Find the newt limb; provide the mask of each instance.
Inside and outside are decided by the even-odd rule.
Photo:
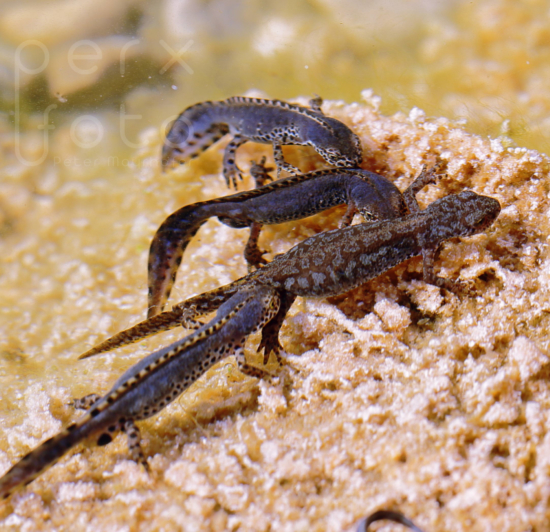
[[[267,252],[261,250],[258,246],[258,241],[263,224],[257,222],[253,222],[250,226],[250,234],[244,250],[244,257],[247,263],[249,273],[267,263],[267,260],[262,256]],[[255,182],[256,188],[262,187],[269,181],[273,181],[273,177],[268,173],[275,169],[265,165],[266,158],[264,155],[258,164],[253,160],[250,161],[250,173]]]
[[[248,273],[268,263],[268,261],[262,256],[267,252],[262,250],[258,246],[258,241],[263,224],[257,222],[253,222],[250,227],[250,234],[244,250],[244,257],[247,263]]]
[[[430,184],[436,184],[440,179],[446,175],[441,172],[445,164],[443,161],[438,158],[434,166],[428,170],[426,165],[423,165],[418,176],[403,193],[404,201],[410,213],[412,214],[422,212],[417,201],[416,196],[424,187]]]
[[[259,163],[253,160],[250,161],[250,173],[255,183],[255,187],[258,188],[264,186],[267,182],[271,182],[275,179],[269,173],[276,169],[265,165],[267,157],[263,156]]]
[[[67,406],[70,406],[78,410],[87,410],[93,406],[101,397],[100,395],[93,393],[85,396],[81,398],[75,399],[69,402]]]

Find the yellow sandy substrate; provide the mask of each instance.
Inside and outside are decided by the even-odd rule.
[[[332,300],[297,299],[282,329],[288,386],[271,386],[240,375],[232,358],[216,366],[191,390],[157,416],[140,424],[151,474],[127,459],[124,435],[101,449],[91,442],[80,445],[8,503],[0,503],[0,530],[51,530],[328,531],[339,532],[367,513],[383,508],[400,510],[428,531],[541,531],[549,529],[550,465],[548,328],[550,319],[548,237],[548,158],[540,153],[477,137],[445,119],[428,119],[416,108],[408,115],[380,116],[376,99],[366,92],[362,104],[325,103],[325,112],[346,122],[362,137],[365,167],[384,175],[403,190],[437,153],[448,162],[448,177],[419,196],[423,205],[466,188],[499,199],[504,210],[487,233],[444,244],[436,265],[443,276],[475,281],[476,294],[458,297],[421,282],[421,259],[411,260],[361,288]],[[46,172],[19,165],[11,158],[0,184],[0,316],[0,472],[79,415],[65,404],[73,397],[106,392],[122,371],[156,348],[185,335],[180,329],[107,355],[80,362],[76,357],[95,343],[145,317],[146,261],[150,239],[164,217],[182,205],[228,193],[219,171],[224,141],[191,163],[163,175],[159,168],[160,136],[147,129],[129,165],[99,157],[91,178],[75,163]],[[186,252],[172,302],[229,282],[247,273],[242,252],[247,233],[209,221]],[[343,208],[299,222],[264,229],[260,244],[278,254],[310,235],[336,226]],[[307,148],[285,148],[286,158],[308,172],[324,164]],[[239,165],[248,171],[249,160],[272,155],[269,146],[249,144],[239,150]],[[1,140],[4,153],[12,151],[7,130]],[[79,182],[62,177],[80,170],[84,177]]]

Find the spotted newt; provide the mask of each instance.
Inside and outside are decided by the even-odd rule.
[[[238,147],[248,141],[272,144],[279,175],[282,169],[295,174],[299,170],[285,161],[282,150],[282,145],[297,145],[310,146],[330,164],[339,167],[352,167],[359,166],[362,160],[362,152],[360,140],[346,125],[334,118],[325,116],[321,109],[322,100],[317,98],[310,101],[311,109],[279,100],[263,99],[238,96],[219,101],[206,101],[190,106],[181,113],[172,125],[166,137],[162,150],[162,165],[163,169],[178,163],[183,163],[196,156],[227,134],[232,134],[232,139],[225,149],[223,161],[223,173],[228,186],[237,187],[237,177],[242,178],[242,174],[236,163],[236,154]]]

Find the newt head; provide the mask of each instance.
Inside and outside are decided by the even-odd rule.
[[[464,191],[457,196],[464,198],[465,206],[471,207],[471,211],[464,213],[464,225],[472,230],[469,234],[475,234],[483,231],[493,223],[498,216],[501,210],[501,204],[495,199],[490,197],[478,195],[470,191]]]
[[[181,120],[178,116],[178,119],[169,124],[162,150],[161,164],[163,169],[181,162],[185,162],[187,155],[182,147],[184,147],[190,136],[191,128],[192,126],[185,120]]]
[[[359,167],[362,161],[362,147],[359,137],[354,133],[343,123],[333,118],[327,117],[323,117],[329,131],[314,127],[308,128],[307,134],[308,142],[315,150],[320,155],[330,164],[339,167]]]
[[[427,234],[427,241],[442,241],[454,237],[469,236],[482,232],[494,222],[501,210],[500,204],[495,198],[479,195],[471,191],[464,191],[458,194],[449,195],[429,205],[425,212],[433,215],[437,223],[433,223]]]

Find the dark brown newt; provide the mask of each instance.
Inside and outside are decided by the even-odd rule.
[[[297,296],[324,298],[342,294],[380,275],[409,258],[421,255],[423,259],[423,278],[425,282],[451,290],[460,288],[454,281],[436,276],[434,272],[434,260],[437,250],[443,242],[454,237],[467,236],[482,232],[496,219],[500,211],[500,205],[497,200],[468,191],[446,196],[429,205],[425,210],[420,210],[415,196],[426,185],[435,181],[437,167],[429,172],[424,170],[402,195],[411,214],[399,218],[351,226],[322,233],[307,239],[261,268],[229,284],[189,299],[110,338],[83,354],[84,358],[134,342],[140,339],[181,325],[185,328],[198,328],[204,325],[195,319],[214,311],[243,288],[249,290],[256,286],[268,286],[275,289],[281,302],[278,315],[264,327],[259,350],[264,349],[266,363],[271,350],[277,355],[281,348],[278,339],[279,330],[289,308]]]

